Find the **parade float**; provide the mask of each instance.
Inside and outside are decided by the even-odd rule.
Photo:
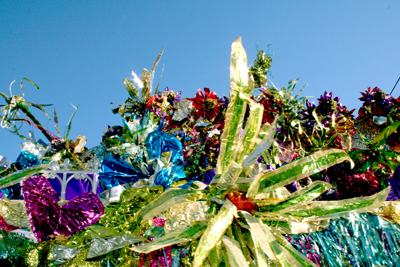
[[[163,91],[153,84],[155,70],[163,51],[158,56],[150,71],[143,69],[141,80],[134,72],[133,78],[122,81],[130,97],[111,111],[122,118],[122,125],[108,126],[98,147],[86,148],[84,132],[74,140],[68,138],[75,111],[62,136],[58,128],[58,118],[54,111],[55,134],[44,128],[32,113],[32,109],[38,109],[46,115],[46,106],[27,102],[24,95],[1,94],[5,103],[2,107],[1,126],[23,138],[20,155],[14,163],[1,162],[0,185],[2,197],[0,201],[0,225],[1,229],[0,256],[4,265],[19,266],[237,266],[400,266],[400,205],[400,174],[396,169],[400,162],[398,150],[399,101],[377,88],[366,90],[360,99],[363,103],[357,118],[331,93],[324,92],[315,104],[300,96],[302,89],[296,93],[297,80],[289,81],[288,87],[278,89],[266,80],[272,58],[260,49],[253,65],[248,69],[246,54],[239,39],[232,43],[230,96],[219,97],[208,88],[200,89],[193,98],[182,99],[179,92],[167,88]],[[34,133],[24,137],[20,123],[33,125],[45,139],[36,139]]]

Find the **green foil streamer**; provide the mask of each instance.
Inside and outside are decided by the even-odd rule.
[[[254,217],[249,214],[248,212],[242,211],[241,212],[250,228],[251,237],[252,237],[255,247],[257,259],[258,262],[261,262],[266,264],[266,260],[264,256],[264,253],[270,260],[275,261],[277,260],[276,256],[272,249],[271,245],[268,240],[268,238],[264,232],[259,221]]]
[[[104,238],[98,237],[94,238],[88,243],[90,248],[88,252],[86,252],[86,256],[85,260],[97,257],[108,253],[113,251],[130,245],[135,243],[144,242],[144,238],[126,234],[122,234],[114,236]],[[86,245],[81,246],[53,245],[53,257],[56,264],[64,263],[72,259],[82,252]]]
[[[263,220],[262,222],[267,225],[273,230],[282,234],[295,234],[310,233],[315,232],[322,231],[329,227],[330,223],[330,220],[325,220],[305,222],[299,222],[291,220],[285,221],[273,221]]]
[[[209,262],[212,267],[219,267],[222,259],[222,241],[219,241],[211,251],[208,257]]]
[[[201,237],[198,245],[194,255],[193,263],[193,267],[200,267],[213,249],[222,237],[227,229],[231,224],[233,222],[234,216],[236,213],[236,208],[229,200],[225,200],[225,202],[221,209],[215,217],[211,219],[205,232]]]
[[[126,189],[121,195],[119,203],[110,203],[105,209],[105,213],[100,219],[98,223],[99,224],[105,227],[115,228],[116,231],[122,233],[133,234],[137,229],[140,224],[136,219],[137,214],[141,208],[148,204],[163,192],[163,188],[160,186],[156,186],[148,187],[147,186],[140,188],[136,188]]]
[[[276,263],[278,263],[282,266],[316,266],[308,259],[302,255],[294,252],[290,244],[281,241],[281,236],[277,233],[272,232],[270,228],[248,213],[244,211],[240,211],[243,215],[250,227],[251,235],[256,246],[256,254],[258,261],[263,263],[261,264],[265,266],[266,262],[263,258],[263,254],[257,252],[257,245],[265,254],[269,259]]]
[[[221,190],[228,190],[233,187],[236,183],[242,170],[242,168],[240,165],[233,161],[224,172],[219,179],[218,183],[217,184],[217,188]]]
[[[263,153],[267,151],[274,141],[274,139],[273,138],[276,132],[276,125],[279,118],[280,117],[276,117],[272,125],[264,124],[261,129],[259,133],[261,140],[258,140],[256,145],[246,156],[243,161],[242,165],[244,170],[245,170],[244,173],[248,176],[253,168],[259,157],[263,155]]]
[[[229,264],[228,265],[228,266],[237,267],[242,267],[249,266],[244,255],[243,254],[241,249],[240,248],[239,242],[224,235],[222,238],[222,241],[227,251],[228,256],[225,260],[225,263]]]
[[[28,178],[41,171],[48,168],[50,166],[47,164],[41,164],[43,165],[39,165],[28,168],[11,174],[6,176],[0,180],[0,189],[2,189],[19,183],[27,178]]]
[[[325,202],[321,201],[312,203],[308,206],[303,209],[300,208],[297,210],[286,213],[286,215],[289,215],[297,217],[301,217],[305,219],[309,218],[313,218],[318,220],[332,218],[346,215],[350,213],[361,213],[371,211],[381,206],[386,199],[388,194],[390,190],[390,186],[380,192],[371,196],[365,197],[359,197],[345,200],[335,201],[327,201]]]
[[[250,231],[252,240],[252,245],[251,247],[257,263],[261,267],[269,266],[268,262],[273,262],[277,260],[264,234],[258,221],[248,213],[242,212],[245,218],[247,223],[250,227]],[[248,243],[250,243],[251,239],[248,239]],[[263,256],[266,255],[267,257]]]
[[[252,93],[253,87],[250,91],[247,87],[248,85],[248,70],[246,53],[241,43],[241,37],[233,42],[231,56],[231,87],[228,107],[226,111],[224,129],[221,135],[221,143],[217,163],[217,174],[222,174],[229,165],[231,161],[235,159],[235,152],[238,148],[239,136],[242,126],[247,104],[239,97],[239,93],[244,93],[248,95]]]
[[[192,241],[200,237],[200,235],[204,232],[207,227],[207,224],[197,224],[193,226],[188,228],[182,228],[171,232],[162,237],[154,239],[155,240],[144,245],[141,245],[130,248],[133,251],[141,253],[149,253],[168,246],[176,244],[185,243]]]
[[[314,199],[318,197],[323,193],[333,187],[331,185],[325,182],[317,181],[295,192],[275,205],[268,205],[262,206],[260,202],[257,202],[258,206],[258,210],[261,212],[265,212],[276,213],[276,212],[283,213],[296,209],[298,206],[307,204]]]
[[[255,146],[258,138],[259,132],[261,128],[264,109],[262,105],[251,99],[247,96],[240,94],[240,96],[243,100],[247,102],[250,108],[250,113],[247,119],[246,126],[243,132],[242,136],[242,140],[236,160],[237,163],[241,164],[245,156],[249,154],[249,153]]]
[[[208,196],[200,191],[187,190],[170,188],[159,196],[139,211],[136,218],[137,222],[143,225],[149,220],[168,209],[175,205],[180,203],[194,201],[205,198]]]
[[[195,224],[201,222],[208,222],[208,216],[207,212],[210,207],[207,203],[207,201],[193,201],[189,202],[186,202],[175,205],[164,212],[157,217],[165,219],[164,229],[165,233],[167,233],[180,228],[186,227],[190,227]]]
[[[270,191],[306,177],[340,163],[346,160],[353,164],[351,159],[344,151],[337,149],[331,149],[329,150],[317,152],[309,156],[290,163],[275,170],[267,173],[262,173],[256,176],[251,184],[247,193],[247,197],[254,198],[260,189],[264,192]]]
[[[271,231],[274,235],[274,236],[284,249],[290,253],[296,261],[301,265],[298,266],[317,267],[317,265],[309,260],[309,259],[298,251],[290,244],[286,238],[276,231],[273,230],[275,229],[271,229]]]
[[[249,250],[246,244],[245,238],[242,231],[242,230],[245,231],[247,230],[244,228],[242,229],[238,223],[234,222],[231,226],[234,237],[234,239],[238,241],[240,245],[242,252],[245,257],[247,262],[250,266],[251,267],[255,267],[254,262],[254,260],[249,256],[251,255]]]

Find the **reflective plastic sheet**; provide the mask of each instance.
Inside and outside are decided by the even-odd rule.
[[[186,177],[184,170],[184,158],[182,148],[182,143],[175,137],[159,130],[157,130],[148,134],[146,141],[147,152],[149,159],[161,159],[164,153],[170,152],[170,159],[168,163],[172,163],[172,166],[166,166],[162,168],[158,168],[153,171],[158,171],[153,175],[157,176],[155,178],[154,185],[160,185],[165,188],[169,188],[174,181],[177,181]]]
[[[125,161],[110,154],[106,154],[100,169],[99,177],[99,181],[101,185],[104,190],[123,184],[137,181],[141,179],[148,178],[148,176],[144,174]]]
[[[24,181],[23,186],[23,190],[25,205],[32,230],[39,242],[49,239],[51,235],[63,235],[68,236],[96,222],[104,212],[104,208],[99,198],[94,193],[85,193],[69,201],[60,208],[57,203],[60,199],[46,178],[42,176],[34,176]]]

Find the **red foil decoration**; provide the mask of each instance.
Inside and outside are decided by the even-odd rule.
[[[231,201],[237,208],[239,210],[243,210],[253,214],[253,213],[257,211],[257,207],[255,203],[253,203],[250,199],[245,196],[246,194],[246,192],[241,191],[237,190],[233,190],[233,191],[228,192],[225,197]]]

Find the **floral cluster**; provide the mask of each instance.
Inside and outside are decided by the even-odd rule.
[[[368,87],[365,92],[361,92],[362,96],[358,99],[364,103],[358,112],[358,116],[355,120],[360,120],[363,118],[370,120],[372,120],[374,116],[378,116],[387,117],[391,123],[400,119],[398,114],[398,110],[400,107],[400,98],[396,99],[390,95],[386,93],[377,87],[374,88]],[[378,122],[377,125],[385,124],[389,121],[385,120],[384,119],[383,123]]]
[[[326,92],[318,98],[318,106],[306,100],[306,109],[300,112],[302,116],[302,125],[305,132],[310,138],[318,139],[319,143],[324,143],[326,147],[331,147],[335,148],[346,149],[345,140],[350,138],[356,131],[354,126],[353,115],[354,109],[350,111],[341,103],[339,103],[340,98],[338,97],[333,98],[333,93],[328,93]],[[315,142],[311,142],[310,145],[315,147]]]

